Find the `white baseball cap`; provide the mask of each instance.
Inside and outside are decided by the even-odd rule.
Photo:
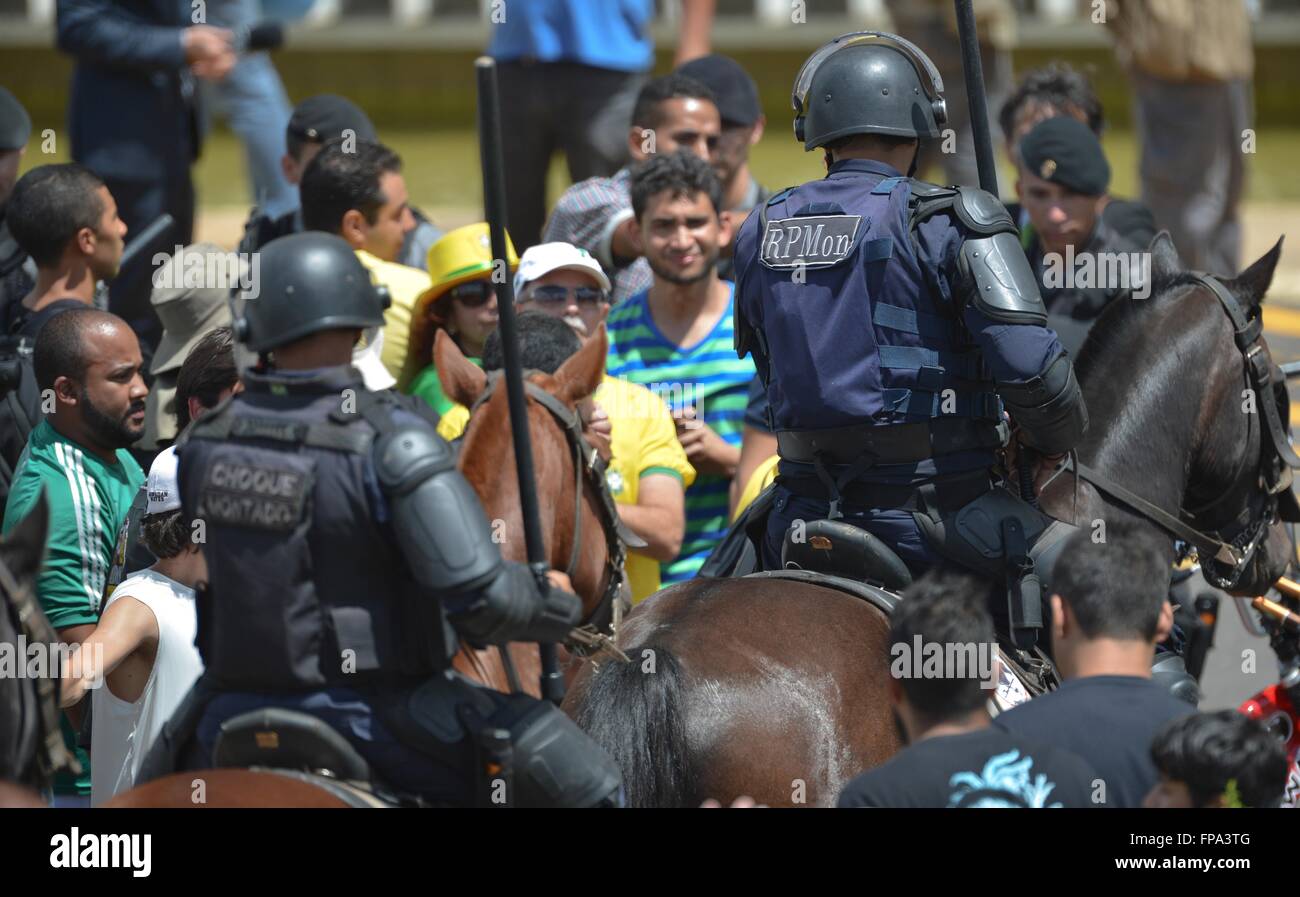
[[[577,270],[591,275],[604,291],[609,291],[611,287],[609,279],[597,261],[585,250],[566,242],[551,242],[531,246],[520,258],[514,281],[514,288],[517,302],[522,291],[527,284],[557,270]]]
[[[175,446],[170,446],[157,455],[151,465],[146,483],[147,502],[145,512],[146,516],[170,511],[182,508],[178,484],[178,460]]]

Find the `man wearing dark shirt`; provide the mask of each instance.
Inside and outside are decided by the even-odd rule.
[[[1148,244],[1116,230],[1098,208],[1109,186],[1110,168],[1099,141],[1088,127],[1070,116],[1059,116],[1041,121],[1020,141],[1016,188],[1026,220],[1020,240],[1040,282],[1049,324],[1070,354],[1076,357],[1092,324],[1110,302],[1130,296],[1145,298],[1149,293],[1149,266],[1142,266]]]
[[[993,728],[987,706],[988,686],[998,680],[994,625],[985,605],[985,586],[976,578],[962,573],[931,571],[910,587],[891,618],[890,687],[892,701],[910,745],[888,762],[853,779],[839,795],[839,807],[1012,808],[1092,807],[1096,776],[1086,763],[1067,751]],[[942,657],[937,676],[932,656]]]
[[[1145,524],[1109,521],[1101,541],[1094,541],[1094,528],[1083,529],[1067,541],[1053,571],[1051,602],[1053,646],[1056,663],[1066,681],[1056,692],[1039,697],[999,716],[994,724],[1008,732],[1066,748],[1078,754],[1099,772],[1104,788],[1098,792],[1104,806],[1138,807],[1159,778],[1150,753],[1153,738],[1165,722],[1195,711],[1193,706],[1175,698],[1149,678],[1156,643],[1164,639],[1172,625],[1172,611],[1167,602],[1173,548]]]

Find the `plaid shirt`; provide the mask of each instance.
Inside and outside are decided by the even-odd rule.
[[[630,168],[624,166],[612,178],[593,177],[573,185],[561,196],[548,221],[543,238],[545,242],[561,241],[570,243],[586,250],[601,263],[612,283],[612,301],[615,305],[630,296],[649,288],[654,278],[645,258],[638,258],[622,268],[616,265],[612,256],[612,236],[617,226],[632,215],[630,191]]]

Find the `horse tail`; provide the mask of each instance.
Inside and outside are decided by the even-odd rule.
[[[677,658],[665,648],[646,645],[629,651],[632,663],[604,662],[591,676],[582,701],[575,709],[575,722],[610,755],[622,771],[628,807],[675,807],[695,798],[682,700],[682,668]]]

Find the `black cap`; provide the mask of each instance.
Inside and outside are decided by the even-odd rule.
[[[16,150],[26,146],[31,133],[31,120],[26,110],[7,89],[0,87],[0,151]]]
[[[1026,170],[1045,180],[1057,183],[1080,194],[1098,196],[1105,193],[1109,183],[1111,171],[1098,138],[1085,124],[1070,116],[1058,116],[1041,121],[1029,131],[1018,145],[1021,159]]]
[[[364,111],[350,100],[336,95],[324,94],[307,98],[298,104],[293,111],[287,131],[299,140],[309,140],[322,143],[343,136],[343,131],[352,130],[358,139],[375,142],[377,138],[374,126]]]
[[[763,115],[755,82],[735,60],[719,54],[712,54],[694,59],[680,66],[676,71],[700,82],[713,92],[723,125],[730,126],[751,126]]]

